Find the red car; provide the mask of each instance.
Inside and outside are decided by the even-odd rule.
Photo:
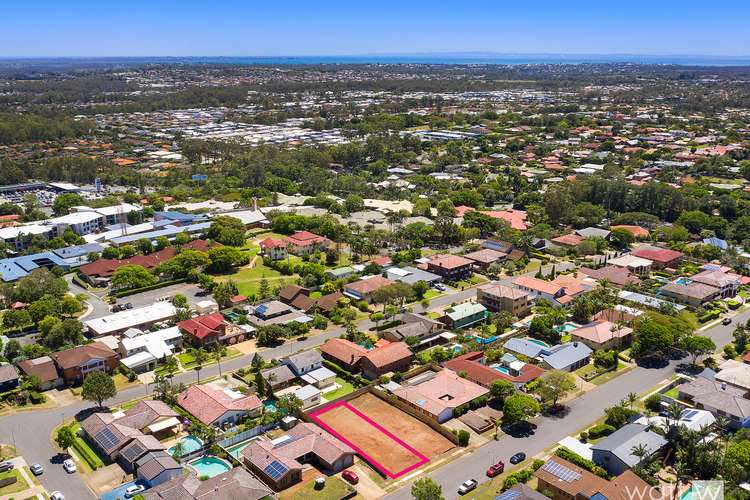
[[[350,470],[347,470],[343,471],[342,476],[345,480],[352,484],[357,484],[359,480],[358,475],[354,472]]]
[[[488,469],[486,473],[488,477],[494,477],[500,474],[504,471],[504,463],[501,461],[497,463],[488,468]]]

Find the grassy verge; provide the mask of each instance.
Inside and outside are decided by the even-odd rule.
[[[184,352],[176,355],[179,360],[181,365],[186,369],[194,368],[195,364],[195,357],[189,352]],[[242,355],[240,351],[232,347],[228,347],[226,355],[222,357],[222,361],[233,359]],[[201,365],[204,367],[210,366],[217,363],[214,358],[209,358]]]
[[[1,488],[0,489],[0,496],[16,493],[24,491],[30,487],[27,483],[23,478],[19,470],[14,469],[6,472],[0,473],[0,480],[12,477],[16,477],[16,482]]]
[[[80,429],[80,425],[77,421],[72,424],[72,429],[76,437],[73,446],[73,448],[76,453],[86,464],[92,471],[104,466],[104,462],[93,449],[82,437],[78,436],[78,430]]]

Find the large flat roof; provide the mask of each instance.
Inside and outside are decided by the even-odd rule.
[[[148,306],[123,311],[99,318],[86,321],[85,324],[91,331],[97,335],[103,335],[134,327],[141,325],[171,318],[176,314],[176,308],[169,302],[165,301],[155,303]]]

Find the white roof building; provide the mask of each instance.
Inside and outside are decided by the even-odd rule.
[[[176,308],[169,302],[165,301],[163,302],[157,302],[148,306],[123,311],[103,317],[85,321],[85,324],[94,336],[98,336],[123,332],[128,329],[151,325],[157,322],[173,318],[176,314]]]

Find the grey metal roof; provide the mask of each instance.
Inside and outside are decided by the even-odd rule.
[[[543,347],[540,345],[528,339],[518,338],[512,338],[505,343],[503,347],[507,350],[526,356],[530,358],[535,358],[541,354]]]
[[[629,467],[633,467],[639,463],[639,458],[632,453],[633,448],[643,445],[652,453],[657,452],[667,444],[667,440],[659,434],[651,430],[648,426],[642,424],[632,423],[624,426],[603,440],[591,447],[593,451],[602,451],[609,452],[616,456]]]
[[[568,342],[570,343],[563,344],[551,354],[543,357],[545,362],[554,369],[563,369],[590,356],[593,351],[582,342]]]

